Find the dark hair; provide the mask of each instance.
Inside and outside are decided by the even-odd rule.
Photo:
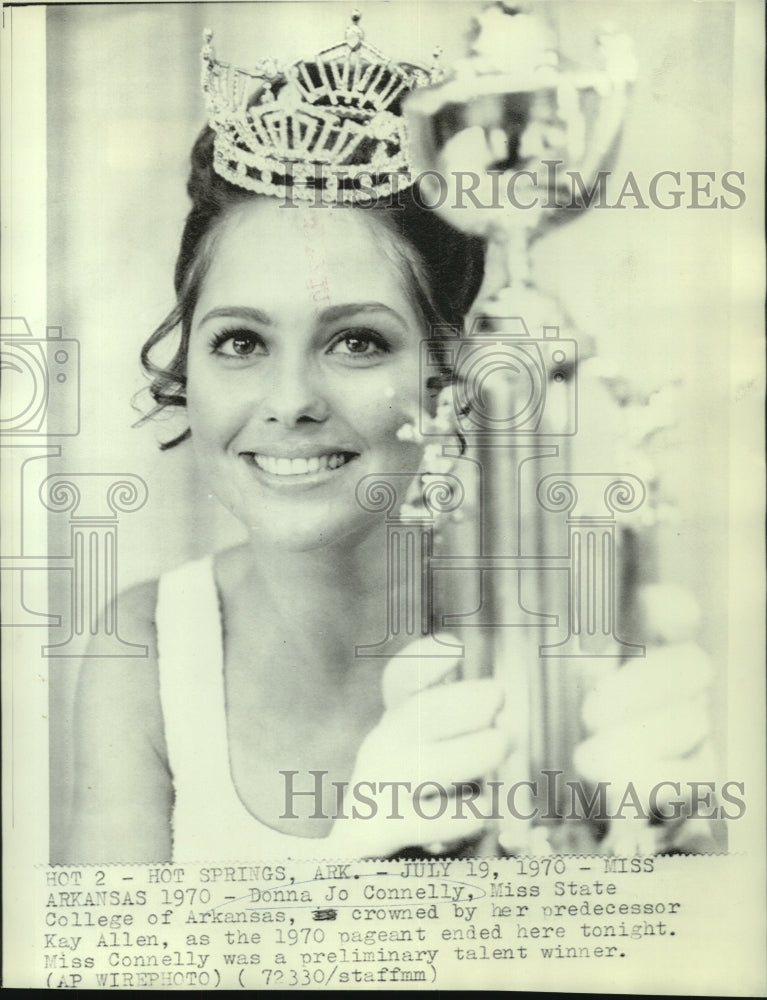
[[[191,170],[187,186],[192,205],[184,226],[175,272],[176,305],[145,343],[141,351],[141,363],[151,379],[149,391],[156,405],[142,420],[148,419],[167,407],[184,407],[186,403],[186,363],[191,322],[204,278],[209,268],[219,223],[231,208],[261,196],[231,184],[216,173],[213,167],[214,131],[207,125],[198,136],[191,153]],[[458,333],[483,280],[485,248],[482,238],[467,235],[453,228],[419,200],[417,191],[410,187],[374,204],[351,208],[370,212],[394,234],[414,251],[414,258],[403,262],[415,301],[427,329],[449,328]],[[180,325],[180,342],[171,360],[165,365],[157,364],[151,357],[154,348]],[[189,428],[161,446],[162,450],[172,447],[190,436]]]

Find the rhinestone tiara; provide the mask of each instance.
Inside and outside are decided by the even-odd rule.
[[[312,202],[369,202],[411,185],[406,128],[401,112],[402,99],[414,88],[438,83],[444,74],[436,61],[431,69],[407,63],[395,63],[365,41],[358,10],[353,11],[344,41],[287,67],[270,58],[261,59],[250,72],[215,59],[210,28],[205,30],[202,52],[202,86],[210,125],[214,131],[214,170],[234,185],[262,194]]]

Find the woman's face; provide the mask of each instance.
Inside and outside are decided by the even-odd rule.
[[[398,440],[396,431],[419,411],[419,346],[424,333],[398,263],[392,237],[370,213],[352,209],[283,208],[277,200],[255,199],[232,210],[219,231],[191,324],[187,370],[187,407],[194,448],[209,485],[223,503],[262,541],[297,550],[313,548],[371,529],[381,518],[363,511],[355,499],[355,486],[364,475],[417,471],[421,448]]]

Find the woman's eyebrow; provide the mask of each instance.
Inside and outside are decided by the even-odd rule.
[[[394,317],[404,326],[408,326],[403,316],[393,308],[381,302],[372,301],[334,305],[320,311],[319,319],[325,322],[334,322],[350,316],[373,312],[385,312]]]
[[[264,325],[270,326],[273,322],[269,314],[260,309],[250,306],[226,306],[224,307],[216,307],[204,315],[200,321],[200,325],[211,319],[222,318],[232,318],[248,320]]]
[[[397,319],[403,326],[407,325],[403,316],[397,311],[384,303],[374,301],[333,305],[319,312],[319,319],[325,322],[333,322],[350,316],[373,312],[385,312]],[[210,320],[220,318],[249,320],[253,322],[268,326],[273,325],[273,319],[268,313],[256,307],[250,306],[221,306],[210,310],[199,320],[199,326]]]

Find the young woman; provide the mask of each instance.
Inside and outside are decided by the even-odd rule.
[[[356,486],[366,474],[416,473],[422,446],[397,434],[433,389],[419,382],[419,346],[436,326],[460,326],[483,280],[483,244],[452,229],[405,190],[394,205],[295,206],[230,183],[214,169],[214,132],[206,127],[193,149],[189,191],[193,204],[184,229],[176,270],[177,306],[142,352],[158,406],[185,406],[190,444],[213,493],[247,529],[247,541],[120,595],[119,612],[124,631],[150,648],[147,660],[85,659],[78,692],[76,801],[66,860],[75,863],[298,857],[384,856],[469,841],[487,826],[480,809],[425,818],[404,795],[392,809],[352,809],[343,788],[473,782],[497,772],[515,746],[503,705],[515,696],[494,679],[456,679],[456,660],[393,656],[389,661],[356,655],[355,648],[377,642],[384,628],[388,594],[384,525],[357,502]],[[693,766],[687,756],[705,739],[707,665],[685,635],[675,634],[676,644],[607,679],[610,697],[590,701],[591,738],[579,755],[585,779],[600,780],[603,763],[628,756],[628,777],[638,781],[637,760],[649,775],[683,777]],[[167,367],[155,364],[152,350],[179,326],[181,343]],[[641,713],[633,712],[640,667]]]

